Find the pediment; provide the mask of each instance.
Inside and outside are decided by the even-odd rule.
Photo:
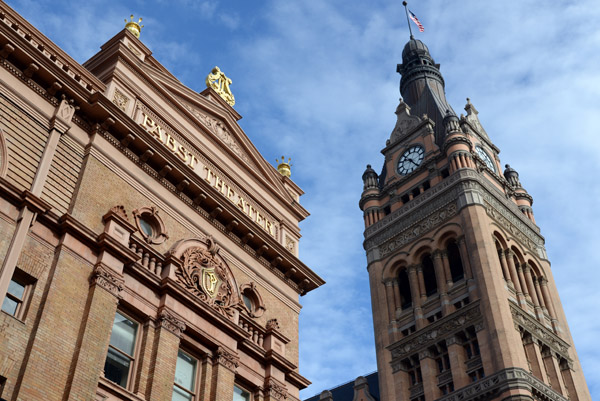
[[[146,71],[151,77],[153,82],[159,89],[161,96],[166,97],[179,113],[198,126],[197,135],[207,135],[231,158],[235,160],[247,171],[251,172],[258,181],[262,182],[268,187],[278,193],[291,203],[294,197],[284,187],[280,176],[276,169],[264,159],[241,128],[237,122],[241,117],[234,109],[223,101],[219,97],[212,89],[208,89],[200,94],[185,86],[171,76],[150,66],[146,66]]]

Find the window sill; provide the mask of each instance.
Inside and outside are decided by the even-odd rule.
[[[98,383],[97,399],[103,401],[122,401],[126,400],[129,401],[145,401],[145,398],[137,395],[128,390],[105,378],[101,376]]]
[[[9,313],[4,311],[5,310],[0,310],[0,312],[4,315],[9,317],[15,320],[20,323],[20,324],[25,325],[25,322],[19,318]]]

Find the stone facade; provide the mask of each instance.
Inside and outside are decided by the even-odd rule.
[[[299,296],[325,283],[297,258],[298,223],[309,214],[298,202],[303,191],[264,160],[236,122],[242,117],[210,88],[199,94],[179,84],[132,32],[123,30],[101,47],[101,51],[81,66],[5,4],[0,3],[0,259],[0,298],[4,301],[0,318],[0,397],[9,400],[170,400],[173,394],[177,367],[182,357],[194,366],[192,388],[184,387],[195,400],[232,400],[235,385],[256,400],[295,400],[310,382],[298,373],[298,340]],[[115,380],[114,363],[127,374]],[[131,349],[125,350],[122,339],[131,339]]]
[[[498,150],[479,121],[475,107],[467,100],[466,115],[457,116],[445,99],[443,77],[424,43],[411,38],[404,49],[400,66],[402,99],[396,111],[398,121],[383,151],[385,162],[380,175],[368,166],[363,176],[364,188],[360,202],[365,222],[365,243],[371,292],[381,399],[421,401],[444,400],[591,400],[557,292],[539,228],[535,223],[532,208],[533,199],[522,186],[517,172],[509,166],[502,172]]]

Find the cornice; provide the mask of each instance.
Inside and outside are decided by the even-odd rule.
[[[455,215],[464,207],[474,204],[478,204],[484,206],[488,215],[506,228],[536,255],[543,253],[544,238],[539,234],[539,228],[522,214],[517,206],[496,188],[484,177],[472,169],[461,169],[402,207],[366,229],[364,246],[367,251],[379,247],[382,254],[388,254],[409,242],[435,225],[443,222]]]
[[[522,368],[510,367],[488,376],[476,382],[451,393],[448,395],[437,399],[436,401],[468,401],[486,399],[495,399],[500,394],[510,390],[517,389],[529,391],[533,395],[532,399],[543,401],[567,401],[567,398],[558,393],[547,385]]]
[[[391,353],[391,359],[392,368],[395,372],[400,369],[400,364],[401,360],[415,353],[449,337],[471,325],[475,325],[481,323],[483,319],[479,306],[479,301],[476,301],[453,313],[446,318],[439,320],[423,329],[416,332],[386,347]]]

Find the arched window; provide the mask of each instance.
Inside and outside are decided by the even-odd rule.
[[[464,271],[459,249],[455,240],[447,244],[447,254],[450,268],[450,272],[452,277],[452,282],[456,282],[464,278]]]
[[[401,303],[401,307],[403,310],[408,308],[412,306],[412,297],[410,285],[409,280],[406,269],[400,269],[398,276],[398,283]]]
[[[437,291],[437,284],[434,267],[431,255],[427,254],[422,258],[422,265],[424,281],[425,288],[427,296],[434,295]]]

